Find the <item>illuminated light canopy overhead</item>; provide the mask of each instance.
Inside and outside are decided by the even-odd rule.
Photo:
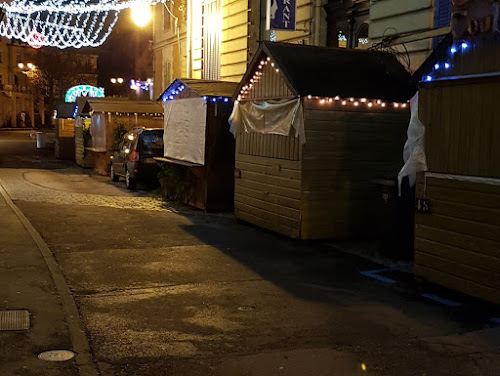
[[[47,0],[43,1],[29,0],[11,0],[13,1],[0,3],[0,8],[5,14],[0,23],[0,35],[9,39],[16,39],[27,43],[34,48],[40,48],[44,46],[56,47],[62,49],[69,48],[96,47],[102,44],[108,37],[117,21],[119,13],[123,10],[138,5],[145,7],[159,3],[164,3],[169,0],[139,0],[131,1],[109,0]]]
[[[65,102],[75,102],[77,97],[90,97],[101,98],[105,97],[104,92],[104,88],[98,88],[93,86],[87,85],[80,85],[69,88],[66,93],[65,98]]]

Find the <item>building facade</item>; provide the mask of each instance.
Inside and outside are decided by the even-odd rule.
[[[313,45],[326,45],[327,31],[325,0],[297,0],[296,15],[296,31],[273,31],[266,30],[266,20],[267,4],[265,0],[184,0],[174,5],[170,3],[156,5],[154,11],[153,38],[155,97],[159,96],[172,80],[179,77],[231,81],[238,82],[246,71],[247,65],[257,50],[260,40],[270,40]]]
[[[351,48],[389,48],[402,53],[400,57],[403,63],[411,72],[415,72],[432,51],[436,43],[436,36],[449,32],[450,16],[450,0],[296,0],[296,31],[269,31],[266,27],[267,2],[272,0],[183,0],[178,3],[158,4],[154,9],[153,32],[153,66],[156,98],[173,79],[181,77],[216,80],[239,81],[258,47],[259,41],[280,41],[310,45]],[[416,34],[424,36],[420,38],[411,38]]]
[[[35,111],[34,97],[27,73],[29,69],[28,64],[32,62],[32,49],[15,42],[11,42],[5,38],[0,38],[0,127],[30,127],[34,125]]]
[[[370,11],[369,46],[379,43],[385,38],[395,38],[394,42],[390,44],[399,52],[407,54],[410,72],[415,72],[429,56],[436,44],[440,35],[449,34],[449,29],[451,14],[450,0],[413,0],[409,1],[393,0],[371,0]]]
[[[67,88],[80,84],[97,85],[97,62],[98,56],[91,51],[61,51],[50,49],[36,50],[24,44],[0,38],[0,127],[27,127],[40,126],[46,124],[46,119],[50,119],[56,102],[63,101]]]

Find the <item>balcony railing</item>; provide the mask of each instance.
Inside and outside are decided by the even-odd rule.
[[[25,86],[17,85],[12,85],[0,84],[0,90],[6,92],[24,93],[31,94],[32,92],[31,88]]]

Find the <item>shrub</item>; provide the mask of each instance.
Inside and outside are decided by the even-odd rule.
[[[163,200],[167,201],[167,200],[179,202],[184,202],[186,195],[186,190],[187,186],[186,182],[188,171],[188,167],[180,165],[168,163],[159,163],[159,169],[158,178],[161,186],[160,193]]]

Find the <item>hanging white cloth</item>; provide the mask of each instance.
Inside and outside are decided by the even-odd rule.
[[[90,131],[92,138],[92,149],[97,152],[107,152],[106,137],[106,125],[105,114],[101,113],[91,115],[91,124]]]
[[[401,196],[401,187],[402,181],[405,176],[408,176],[411,188],[415,184],[416,176],[416,172],[427,171],[427,167],[426,160],[424,140],[425,132],[425,127],[418,117],[418,101],[419,97],[418,93],[410,100],[411,116],[407,134],[408,138],[405,144],[403,152],[403,158],[405,163],[398,175],[398,181],[399,193]]]
[[[274,101],[270,102],[264,101],[255,101],[235,102],[229,122],[231,126],[230,131],[236,136],[240,129],[247,133],[273,134],[285,136],[289,136],[291,127],[295,128],[295,136],[299,137],[301,144],[305,143],[304,118],[303,111],[300,98],[290,100]]]

